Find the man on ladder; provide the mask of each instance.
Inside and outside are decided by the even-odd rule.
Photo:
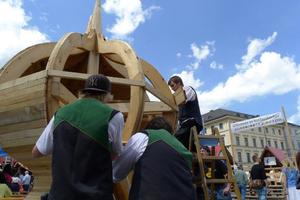
[[[185,93],[186,99],[186,101],[180,105],[179,106],[179,129],[176,131],[175,136],[187,149],[189,148],[189,144],[190,132],[191,127],[196,126],[197,130],[197,134],[198,133],[203,129],[202,117],[200,111],[197,95],[195,90],[190,86],[184,86],[182,79],[178,76],[173,76],[169,79],[168,84],[175,93],[178,89],[183,89]]]

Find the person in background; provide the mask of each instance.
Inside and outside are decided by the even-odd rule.
[[[178,76],[173,76],[169,79],[168,84],[175,93],[180,87],[184,90],[186,97],[186,102],[181,105],[179,105],[179,127],[175,134],[175,137],[187,148],[189,148],[189,144],[190,130],[191,127],[196,126],[197,130],[197,133],[201,133],[200,132],[203,128],[202,115],[201,117],[200,109],[196,92],[191,86],[184,86],[182,79]]]
[[[68,199],[77,200],[113,200],[112,159],[118,156],[122,151],[122,133],[124,125],[124,119],[122,113],[113,109],[106,104],[111,98],[111,82],[105,75],[92,75],[86,80],[84,89],[82,91],[83,97],[59,109],[51,120],[38,140],[32,151],[33,157],[38,157],[52,153],[52,183],[48,198],[48,200],[64,200]]]
[[[8,186],[6,180],[6,179],[3,173],[1,171],[0,174],[0,198],[7,197],[8,197],[12,196],[12,192]]]
[[[22,180],[22,181],[24,192],[28,192],[27,193],[29,192],[31,176],[30,176],[28,171],[25,171],[25,175]]]
[[[298,151],[296,155],[296,163],[298,170],[298,175],[296,183],[296,188],[299,192],[300,186],[300,151]]]
[[[288,161],[284,162],[284,166],[282,170],[285,176],[285,181],[288,194],[288,200],[296,200],[300,199],[300,192],[296,190],[296,185],[297,179],[299,175],[299,173],[297,169],[291,166],[290,162],[287,160]]]
[[[173,199],[188,200],[196,200],[196,195],[192,180],[191,168],[192,162],[192,155],[172,134],[172,126],[162,117],[154,117],[146,127],[146,130],[135,133],[129,140],[121,156],[114,161],[113,168],[113,173],[114,181],[117,182],[125,178],[132,169],[134,169],[134,173],[131,187],[129,195],[129,200],[169,200]]]
[[[215,184],[215,199],[218,200],[232,200],[230,188],[231,187],[230,183],[226,183],[222,184]],[[215,179],[224,179],[226,178],[228,173],[226,164],[221,160],[216,160],[215,163],[215,170],[210,172],[213,173],[214,173]],[[207,146],[201,146],[200,152],[202,156],[209,156],[210,154],[210,148]],[[207,172],[208,171],[209,172],[211,168],[211,166],[204,166],[208,168]],[[209,173],[206,173],[207,178],[212,178],[211,173],[208,177],[207,174]],[[201,191],[197,191],[198,196],[201,196]]]
[[[243,167],[242,164],[240,164],[237,167],[236,171],[235,169],[235,176],[237,183],[238,186],[240,191],[242,200],[245,200],[246,198],[246,191],[248,182],[248,178],[246,173],[243,171]]]
[[[5,177],[6,181],[6,183],[7,183],[9,187],[11,187],[12,179],[12,169],[10,164],[6,164],[3,169],[3,173]]]
[[[254,154],[252,157],[253,162],[255,162],[255,163],[252,167],[250,172],[250,176],[251,182],[256,182],[261,184],[257,184],[258,187],[257,188],[253,188],[257,194],[259,200],[266,200],[267,198],[267,184],[268,186],[267,178],[263,164],[261,164],[260,159],[257,154]]]

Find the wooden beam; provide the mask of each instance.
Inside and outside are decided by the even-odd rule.
[[[173,94],[174,96],[175,101],[178,106],[184,103],[185,103],[186,99],[186,95],[183,89],[182,88],[178,88],[176,92]]]
[[[161,102],[145,102],[144,109],[144,113],[146,114],[150,112],[169,112],[173,110],[168,106],[165,104]],[[129,112],[129,108],[130,104],[128,103],[108,103],[108,105],[117,110],[123,113],[127,113]]]
[[[64,104],[68,104],[78,99],[75,95],[71,92],[61,83],[54,82],[52,88],[52,95],[55,97]]]
[[[173,110],[178,111],[178,106],[173,102],[169,99],[164,96],[160,91],[154,88],[148,83],[146,83],[146,90],[147,90],[151,93],[156,97],[169,106],[173,109]]]
[[[74,72],[70,72],[55,70],[48,70],[48,74],[49,76],[62,78],[78,80],[86,80],[91,74],[87,74]],[[119,78],[107,76],[108,79],[114,84],[126,85],[133,86],[139,86],[144,87],[145,85],[143,81],[134,80],[122,78]]]

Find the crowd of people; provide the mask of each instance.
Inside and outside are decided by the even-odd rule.
[[[31,172],[27,170],[17,163],[13,166],[11,162],[7,164],[3,164],[3,167],[1,164],[0,171],[0,197],[8,197],[12,195],[13,194],[25,194],[29,192],[33,186],[33,177]]]

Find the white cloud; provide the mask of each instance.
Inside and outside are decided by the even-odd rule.
[[[242,70],[247,69],[249,66],[249,64],[251,61],[252,63],[256,56],[257,56],[261,54],[265,48],[272,44],[276,38],[277,34],[277,32],[273,32],[273,34],[266,39],[260,39],[256,38],[252,40],[250,40],[250,44],[248,45],[247,54],[242,57],[242,64],[236,66],[237,69]]]
[[[184,85],[191,86],[196,90],[200,88],[203,84],[204,83],[200,81],[200,79],[195,78],[195,76],[194,71],[182,71],[182,72],[178,74],[174,74],[174,75],[178,75],[183,81]]]
[[[298,96],[297,105],[297,113],[293,114],[288,120],[289,122],[294,123],[300,123],[300,95]]]
[[[103,8],[105,12],[116,15],[117,17],[115,24],[111,27],[107,29],[109,32],[113,34],[113,37],[120,38],[125,38],[130,34],[137,29],[139,25],[145,22],[145,20],[150,18],[153,11],[160,9],[160,7],[156,6],[152,6],[144,10],[143,10],[141,1],[139,0],[132,0],[129,2],[126,0],[106,0],[104,4],[103,3]]]
[[[210,68],[215,69],[223,69],[224,66],[221,64],[215,62],[217,61],[214,61],[210,63]]]
[[[179,58],[183,55],[181,53],[177,53],[176,56],[177,57]]]
[[[249,63],[249,68],[242,72],[241,71],[228,78],[226,82],[222,82],[220,83],[210,91],[199,92],[199,98],[204,109],[206,111],[227,105],[235,101],[240,102],[244,102],[256,96],[260,96],[272,94],[277,95],[281,95],[290,92],[290,91],[300,89],[300,65],[294,62],[293,58],[287,57],[283,57],[279,54],[275,52],[263,52],[259,60],[260,61]]]
[[[207,58],[212,55],[215,50],[214,47],[214,41],[212,42],[206,42],[206,44],[205,45],[197,46],[197,44],[196,43],[192,43],[190,46],[193,54],[188,56],[191,57],[195,59],[195,61],[194,62],[190,64],[193,70],[194,68],[194,70],[198,69],[202,61],[206,59]]]
[[[29,46],[39,43],[48,41],[46,34],[39,31],[37,27],[29,26],[28,22],[30,21],[30,17],[27,15],[22,7],[22,0],[1,0],[0,3],[0,63],[0,68],[15,54],[21,50]]]

